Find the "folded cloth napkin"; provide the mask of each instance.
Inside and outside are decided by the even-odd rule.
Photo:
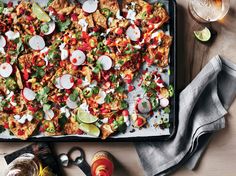
[[[160,175],[167,175],[173,172],[180,167],[185,166],[190,169],[194,169],[197,163],[213,134],[217,131],[225,127],[225,120],[224,116],[236,96],[236,65],[223,59],[219,56],[215,56],[201,71],[191,83],[180,93],[179,97],[178,128],[175,137],[167,141],[138,143],[134,143],[141,162],[145,171],[147,176]]]

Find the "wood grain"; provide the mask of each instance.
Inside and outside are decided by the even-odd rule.
[[[179,90],[183,89],[197,74],[206,63],[215,55],[219,54],[223,57],[236,63],[236,47],[235,43],[236,39],[236,0],[231,0],[231,8],[227,16],[222,20],[209,26],[214,33],[213,40],[207,44],[203,44],[195,39],[192,32],[201,25],[197,24],[190,16],[187,9],[188,0],[177,0],[178,25],[177,44],[178,86]],[[215,135],[200,163],[196,171],[189,171],[183,168],[172,175],[179,176],[236,176],[236,104],[235,100],[226,118],[227,122],[226,128]],[[106,150],[111,152],[117,160],[116,169],[114,176],[143,176],[144,173],[132,143],[58,143],[54,145],[57,153],[65,152],[69,150],[69,148],[76,145],[80,146],[85,149],[87,161],[91,164],[91,159],[94,153],[99,150]],[[0,176],[3,176],[3,172],[6,167],[5,161],[3,159],[4,153],[9,153],[27,144],[25,143],[0,143],[0,163],[1,169]],[[70,176],[83,176],[79,168],[74,167],[65,169],[65,175]]]

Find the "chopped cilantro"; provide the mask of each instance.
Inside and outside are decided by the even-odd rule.
[[[68,18],[65,22],[57,21],[56,23],[59,30],[61,32],[66,31],[64,30],[68,29],[69,25],[71,24],[71,20]]]
[[[4,127],[0,125],[0,133],[4,132],[5,130],[5,128]]]
[[[49,31],[49,25],[46,23],[45,23],[41,25],[40,28],[41,32],[46,33]]]
[[[125,90],[125,88],[124,87],[120,85],[120,86],[115,89],[115,91],[119,93],[123,93]]]
[[[58,122],[61,128],[63,129],[65,125],[66,124],[68,119],[66,118],[65,113],[62,113],[59,117]]]
[[[117,78],[116,75],[112,74],[109,78],[111,82],[114,82],[112,83],[116,82]]]
[[[111,94],[107,94],[105,98],[105,102],[107,103],[111,103],[113,100],[113,98]]]
[[[71,95],[70,93],[70,97],[69,95],[70,100],[75,102],[76,101],[77,101],[79,94],[78,90],[75,89]]]
[[[50,90],[48,87],[45,87],[39,91],[36,95],[36,100],[40,102],[42,104],[44,104],[48,102],[48,94]]]
[[[45,72],[43,68],[41,67],[34,67],[36,70],[34,75],[32,75],[38,78],[40,78],[44,76],[45,74]]]
[[[51,105],[49,104],[44,104],[43,106],[43,110],[46,111],[50,109],[51,107]]]
[[[165,113],[169,114],[170,112],[170,108],[169,107],[165,107],[164,110]]]
[[[128,107],[128,103],[124,100],[122,100],[121,103],[121,109],[127,109]]]
[[[93,86],[92,92],[93,90],[93,94],[98,94],[99,92],[99,87],[95,86],[94,88]]]

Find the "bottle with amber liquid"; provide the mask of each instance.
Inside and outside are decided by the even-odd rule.
[[[103,151],[98,151],[94,156],[92,160],[92,164],[91,169],[92,176],[112,176],[114,169],[114,165],[113,163],[111,154],[107,152]]]

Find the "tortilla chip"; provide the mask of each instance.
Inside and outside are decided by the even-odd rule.
[[[39,122],[34,119],[30,122],[28,121],[24,124],[20,124],[19,122],[15,120],[13,116],[10,116],[8,119],[9,125],[9,129],[14,135],[20,139],[25,140],[29,138],[33,133],[37,127]],[[20,131],[21,133],[18,132]]]
[[[50,5],[50,7],[54,8],[57,12],[67,7],[69,7],[69,4],[67,0],[54,0]]]
[[[70,7],[66,7],[64,8],[59,10],[58,13],[60,14],[64,14],[68,15],[74,10],[75,6],[68,6]]]
[[[17,66],[15,67],[16,71],[16,81],[19,88],[19,89],[23,89],[23,85],[21,75],[19,70]]]
[[[103,140],[110,136],[111,134],[115,132],[110,124],[103,124],[101,127],[102,136],[101,139],[103,139]]]
[[[101,14],[99,10],[96,10],[95,14],[94,12],[93,14],[93,18],[96,24],[99,26],[104,27],[102,28],[107,29],[107,21],[106,17]]]
[[[115,16],[116,14],[119,9],[119,5],[117,1],[118,0],[99,0],[100,2],[100,8],[103,9],[105,8],[110,10]]]

